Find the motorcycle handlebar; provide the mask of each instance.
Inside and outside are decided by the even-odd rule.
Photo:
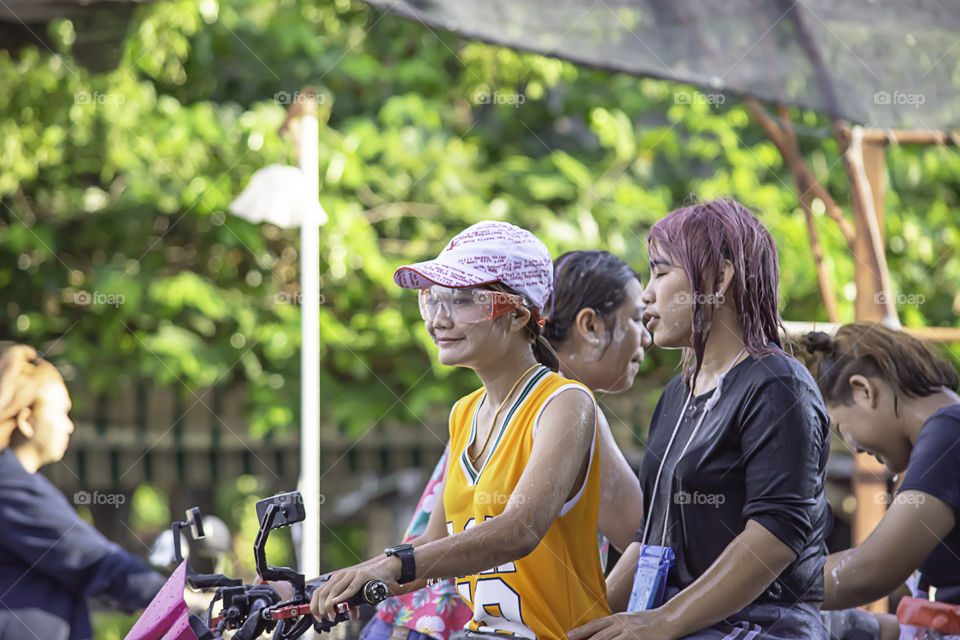
[[[371,580],[366,583],[350,598],[337,604],[338,619],[340,614],[347,615],[350,608],[364,604],[376,605],[383,601],[388,596],[388,588],[384,582],[377,580]],[[310,602],[304,604],[281,607],[266,612],[271,620],[280,620],[310,614]],[[310,583],[305,586],[306,599],[311,599],[314,592],[321,586],[323,581]]]

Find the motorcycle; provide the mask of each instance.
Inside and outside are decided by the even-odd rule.
[[[202,515],[196,506],[188,510],[184,521],[174,521],[171,526],[173,547],[177,568],[126,636],[124,640],[221,640],[228,631],[233,631],[233,640],[254,640],[271,632],[273,640],[295,640],[311,629],[319,633],[329,631],[337,624],[349,619],[350,608],[364,604],[377,605],[388,596],[386,583],[375,580],[367,582],[357,593],[337,605],[335,620],[317,619],[310,614],[310,603],[313,593],[328,577],[306,583],[304,575],[290,568],[269,566],[266,557],[266,545],[270,532],[305,520],[305,513],[301,494],[295,491],[266,498],[255,503],[260,527],[254,543],[254,554],[257,574],[262,583],[249,585],[219,573],[201,574],[194,571],[183,556],[181,546],[181,529],[188,529],[195,541],[205,537]],[[213,591],[213,597],[204,616],[192,615],[182,597],[186,583],[196,590]],[[293,588],[293,596],[284,600],[270,582],[289,582]],[[215,615],[215,608],[219,602],[220,608]]]

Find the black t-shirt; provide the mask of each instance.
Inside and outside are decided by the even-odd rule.
[[[823,597],[824,538],[828,520],[828,507],[824,492],[826,465],[829,452],[829,420],[821,396],[809,371],[798,361],[779,350],[761,359],[746,358],[731,369],[722,383],[721,394],[678,464],[677,460],[716,389],[692,399],[667,458],[654,507],[647,544],[660,544],[666,509],[669,516],[667,543],[676,553],[676,563],[667,583],[682,590],[701,575],[753,518],[798,555],[756,602],[821,602]],[[647,515],[660,462],[689,392],[679,375],[667,385],[655,409],[640,474]],[[642,524],[636,540],[643,535]]]
[[[924,423],[911,453],[904,479],[898,492],[911,490],[924,492],[946,502],[953,510],[957,524],[921,565],[920,570],[927,582],[938,589],[935,599],[960,604],[960,405],[951,405],[937,411]]]

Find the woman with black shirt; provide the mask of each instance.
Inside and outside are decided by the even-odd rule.
[[[668,384],[655,408],[640,474],[646,519],[634,542],[608,578],[608,596],[612,611],[625,611],[642,542],[671,547],[677,559],[667,578],[667,601],[655,609],[621,613],[589,623],[567,634],[572,640],[617,638],[750,640],[754,638],[819,640],[827,637],[819,618],[817,603],[823,599],[824,532],[827,515],[824,485],[829,436],[827,415],[814,379],[801,364],[781,349],[777,252],[772,236],[748,210],[732,200],[720,199],[676,210],[653,226],[648,236],[652,276],[643,296],[647,326],[657,347],[684,350],[683,372]]]
[[[853,450],[873,453],[893,474],[903,474],[903,481],[883,518],[871,534],[859,546],[826,557],[824,610],[859,606],[879,599],[900,587],[915,570],[921,571],[921,583],[936,588],[934,599],[960,605],[960,527],[956,526],[960,505],[960,401],[957,370],[918,339],[880,324],[857,323],[842,326],[833,339],[821,332],[805,335],[803,344],[816,358],[812,367],[826,403],[834,428]]]

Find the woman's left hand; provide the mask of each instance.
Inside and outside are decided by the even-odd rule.
[[[621,613],[598,619],[574,629],[567,633],[568,640],[631,640],[635,639],[646,640],[674,640],[677,636],[672,633],[667,622],[657,610]]]
[[[394,557],[381,556],[383,557],[331,573],[329,579],[323,583],[313,594],[311,601],[311,613],[320,620],[323,616],[332,621],[336,616],[336,604],[344,601],[358,592],[364,584],[371,580],[380,580],[391,586],[396,582],[398,569],[394,567]]]

